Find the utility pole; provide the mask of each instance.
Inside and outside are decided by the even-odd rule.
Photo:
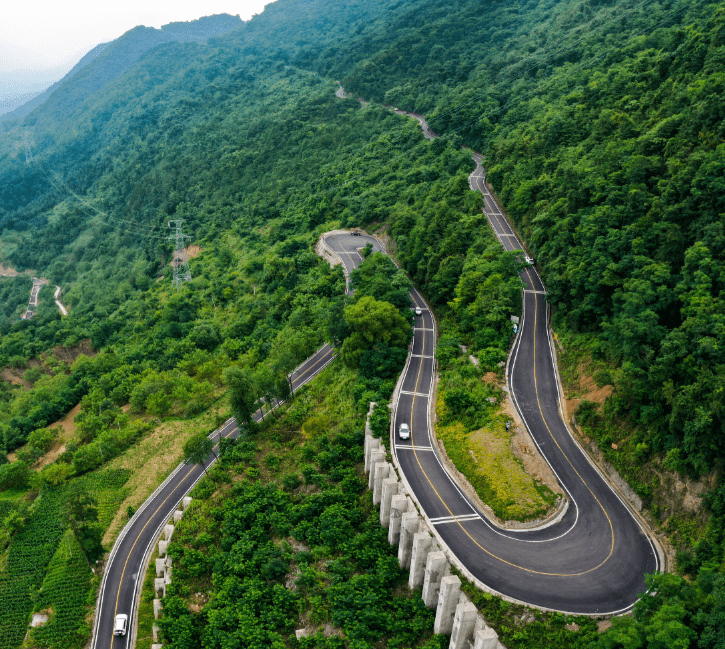
[[[173,280],[172,285],[179,291],[183,282],[191,281],[191,275],[187,252],[186,251],[185,240],[191,237],[182,233],[182,219],[168,221],[168,227],[176,227],[175,234],[167,238],[175,240],[175,250],[172,263],[173,267]]]

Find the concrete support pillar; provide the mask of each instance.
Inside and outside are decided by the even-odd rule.
[[[179,510],[181,509],[175,511],[173,515],[173,519],[174,523],[178,523],[181,519],[183,515],[183,510]]]
[[[156,576],[157,577],[161,577],[163,574],[165,567],[165,560],[162,558],[158,558],[155,560]]]
[[[422,596],[425,605],[429,608],[436,608],[438,603],[440,586],[442,578],[450,574],[450,566],[443,551],[429,552],[426,561],[425,572],[423,585]]]
[[[449,649],[469,649],[470,645],[469,641],[472,639],[478,613],[477,609],[474,604],[469,601],[460,602],[456,608],[454,616]]]
[[[154,589],[156,594],[161,593],[164,597],[166,594],[166,580],[162,577],[160,578],[155,578],[154,583]]]
[[[373,450],[370,454],[370,464],[369,471],[370,469],[368,488],[372,490],[374,486],[375,473],[374,469],[376,464],[385,462],[385,455],[386,455],[384,447],[382,445],[378,448]]]
[[[407,512],[402,515],[401,521],[398,557],[400,566],[406,569],[410,567],[410,561],[412,552],[413,538],[414,534],[419,531],[420,521],[418,514],[411,512]]]
[[[159,543],[158,548],[158,553],[160,557],[165,557],[168,544],[169,543],[165,540],[160,540]]]
[[[489,627],[476,632],[474,636],[473,647],[472,649],[497,649],[500,645],[496,632]]]
[[[154,599],[153,601],[154,619],[158,619],[160,615],[160,613],[163,607],[162,608],[161,600],[159,599]]]
[[[461,581],[457,576],[453,575],[445,576],[441,581],[438,602],[434,624],[434,633],[449,635],[452,630],[454,614],[458,604],[461,586]]]
[[[365,429],[365,435],[372,437],[372,432],[370,426],[369,420],[372,413],[374,409],[378,402],[370,402],[368,413],[366,418]]]
[[[173,533],[174,531],[174,525],[168,524],[164,526],[164,531],[163,529],[165,539],[166,541],[170,541]]]
[[[382,497],[383,480],[388,478],[392,470],[392,466],[387,462],[378,462],[373,469],[374,474],[373,485],[373,504],[380,504]]]
[[[380,439],[371,437],[372,436],[365,436],[365,472],[370,472],[370,456],[373,451],[379,449],[381,444]]]
[[[154,643],[158,642],[158,636],[159,630],[156,624],[152,625],[152,635],[153,641]]]
[[[399,482],[394,470],[393,468],[389,473],[389,477],[385,478],[382,482],[382,493],[380,505],[380,520],[381,526],[388,528],[390,523],[391,503],[394,496],[398,494]]]
[[[425,574],[426,560],[434,540],[427,532],[419,532],[413,535],[413,540],[411,557],[409,579],[409,586],[412,590],[423,585]]]
[[[397,545],[399,542],[402,516],[408,509],[408,499],[402,495],[396,495],[392,497],[391,502],[389,523],[388,542],[392,545]]]
[[[186,510],[191,503],[192,501],[192,497],[188,496],[187,496],[183,498],[182,502],[182,506],[183,510]]]

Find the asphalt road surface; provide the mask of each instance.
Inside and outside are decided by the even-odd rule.
[[[122,532],[115,544],[106,567],[99,597],[99,602],[91,645],[91,649],[125,649],[129,644],[136,621],[133,617],[134,605],[143,577],[142,568],[148,551],[183,499],[204,474],[201,465],[186,465],[182,464],[172,473],[164,484],[151,495]],[[290,375],[293,389],[297,389],[309,381],[330,363],[334,357],[333,349],[326,345],[308,359]],[[113,636],[113,624],[116,614],[129,614],[129,630],[126,636]],[[219,437],[235,437],[238,432],[235,420],[230,418],[219,430],[214,432],[213,439],[218,443]],[[213,456],[206,463],[206,469],[214,462]],[[258,412],[254,418],[259,421],[262,414]]]
[[[545,289],[533,266],[520,273],[524,286],[524,313],[513,349],[509,379],[512,395],[533,438],[572,500],[562,521],[535,531],[514,531],[497,528],[472,505],[443,466],[431,441],[430,402],[433,384],[436,334],[434,317],[421,295],[414,289],[410,299],[423,312],[415,318],[414,336],[395,412],[395,431],[402,422],[410,424],[410,440],[395,439],[393,450],[406,479],[442,539],[476,577],[496,591],[524,602],[569,613],[606,614],[628,610],[644,589],[644,574],[659,569],[658,555],[636,519],[584,455],[571,436],[560,415],[558,388],[548,334]],[[111,635],[116,613],[132,614],[146,554],[187,493],[204,474],[201,465],[180,465],[135,515],[116,542],[105,571],[91,649],[124,649],[131,638]],[[507,251],[522,248],[485,184],[485,174],[477,158],[478,167],[470,177],[471,188],[483,192],[486,216]],[[325,243],[339,255],[349,273],[363,261],[359,251],[369,242],[376,251],[382,251],[378,240],[364,235],[339,234],[326,236]],[[335,357],[332,349],[325,345],[290,376],[295,389],[309,381]],[[232,418],[213,435],[215,440],[238,433]]]
[[[571,436],[560,415],[558,387],[549,339],[544,285],[532,266],[520,274],[524,285],[524,313],[513,349],[510,371],[510,390],[533,438],[570,497],[570,505],[563,519],[554,525],[528,531],[505,530],[492,525],[467,498],[444,468],[431,441],[430,402],[433,387],[436,334],[434,317],[419,292],[411,292],[412,302],[422,310],[416,318],[414,336],[395,411],[395,432],[404,421],[411,427],[410,440],[395,439],[393,451],[411,488],[442,539],[476,577],[496,591],[524,602],[569,613],[604,614],[628,610],[645,588],[644,574],[659,569],[657,553],[632,514],[592,465]],[[523,248],[486,187],[479,157],[476,171],[470,177],[471,186],[484,194],[485,212],[506,250]],[[370,236],[337,235],[326,237],[326,243],[340,256],[349,272],[363,260],[358,251],[369,242],[379,251],[379,242]]]
[[[657,553],[639,523],[576,444],[560,416],[559,393],[548,329],[548,310],[543,283],[532,266],[520,273],[524,288],[524,312],[512,352],[509,379],[510,392],[534,440],[570,497],[570,506],[564,518],[554,525],[529,531],[508,531],[491,524],[467,499],[444,468],[431,441],[429,417],[435,347],[435,322],[420,295],[414,291],[411,299],[424,310],[417,320],[412,354],[405,373],[395,417],[395,431],[403,421],[411,426],[410,440],[395,440],[394,450],[403,473],[442,539],[476,577],[498,592],[527,603],[571,613],[604,614],[628,610],[645,588],[644,574],[660,568]],[[505,250],[523,249],[486,185],[480,157],[474,156],[478,166],[470,178],[471,188],[483,192],[484,211]]]

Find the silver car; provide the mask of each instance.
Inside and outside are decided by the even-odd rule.
[[[414,310],[416,316],[418,316],[422,315],[422,311],[421,308],[416,306]]]
[[[128,615],[120,614],[115,617],[113,636],[125,636],[127,632],[128,620]]]
[[[410,438],[410,431],[409,427],[407,423],[401,423],[399,427],[399,438],[402,440],[406,440]]]

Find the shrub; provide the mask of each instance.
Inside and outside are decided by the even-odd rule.
[[[48,451],[58,437],[58,432],[56,428],[51,430],[44,428],[40,428],[31,432],[28,441],[28,446],[39,450],[44,453]]]

